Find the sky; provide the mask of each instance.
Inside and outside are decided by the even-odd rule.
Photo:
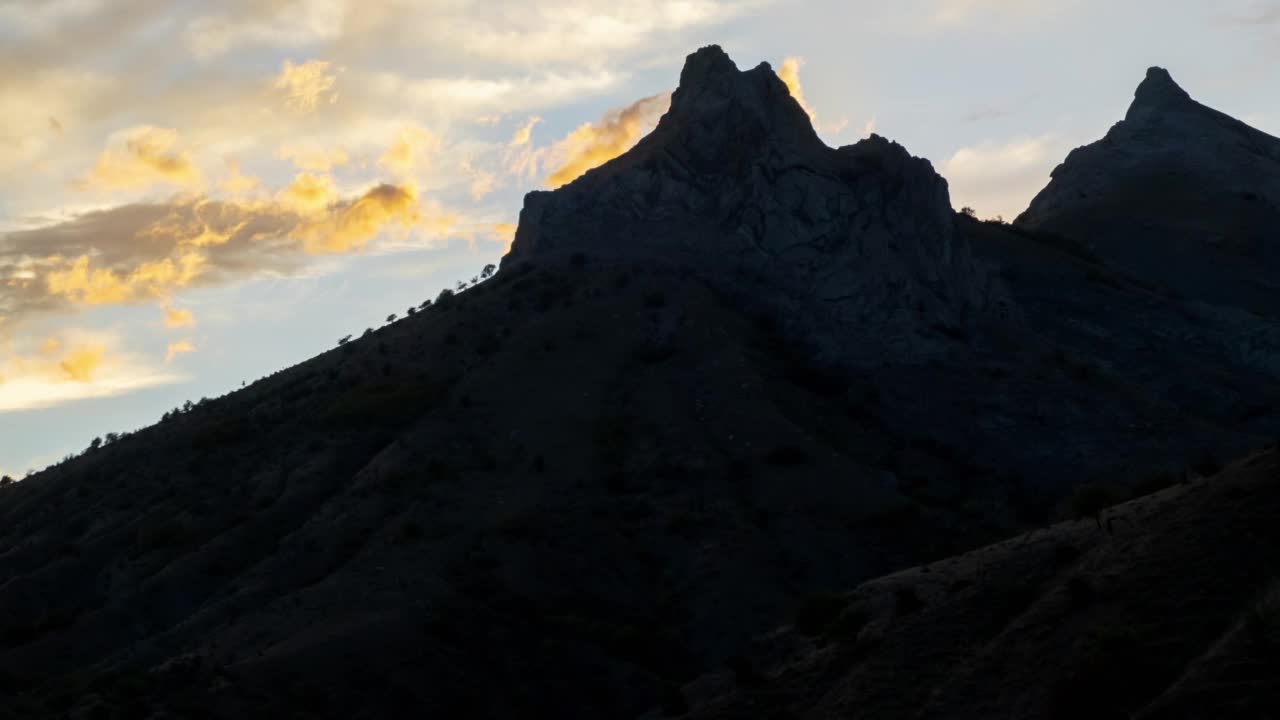
[[[685,56],[705,44],[720,43],[743,70],[769,61],[808,110],[820,135],[832,146],[854,143],[874,131],[929,159],[949,181],[954,207],[971,206],[983,217],[1016,217],[1071,148],[1096,140],[1123,115],[1148,65],[1164,65],[1195,98],[1276,135],[1280,127],[1280,0],[556,0],[0,0],[0,473],[19,477],[85,448],[94,437],[142,428],[185,401],[220,395],[319,353],[497,262],[511,241],[524,193],[560,185],[629,148],[664,113]]]

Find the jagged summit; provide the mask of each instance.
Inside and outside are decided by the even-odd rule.
[[[802,154],[810,163],[823,163],[823,151],[828,150],[814,131],[809,117],[768,63],[761,63],[751,70],[741,71],[720,46],[712,45],[703,48],[687,57],[670,109],[653,134],[651,144],[669,147],[674,144],[690,152],[690,158],[699,163],[701,170],[715,172],[734,164],[735,157],[750,144],[785,145],[791,152]]]
[[[1274,244],[1275,228],[1280,222],[1280,140],[1194,100],[1162,67],[1149,69],[1124,120],[1113,126],[1103,140],[1075,150],[1052,172],[1052,180],[1036,197],[1016,223],[1035,230],[1044,230],[1093,243],[1095,251],[1109,262],[1171,291],[1221,304],[1268,312],[1280,302],[1271,279],[1280,268],[1280,249]]]
[[[1189,94],[1177,84],[1167,69],[1152,66],[1148,70],[1145,78],[1136,90],[1134,101],[1126,119],[1132,120],[1142,113],[1160,111],[1194,102]]]
[[[868,346],[857,339],[874,333],[876,357],[901,353],[916,357],[928,351],[930,328],[966,326],[977,311],[990,305],[991,289],[956,235],[947,184],[926,160],[912,157],[903,147],[877,136],[840,149],[829,148],[817,135],[807,114],[766,62],[742,72],[719,46],[707,46],[688,56],[669,110],[652,133],[626,153],[555,191],[527,195],[516,238],[504,263],[574,254],[664,262],[699,272],[723,288],[775,307],[790,322],[804,317],[802,333],[845,358]]]
[[[739,72],[737,66],[723,49],[718,45],[712,44],[701,48],[687,56],[680,78],[680,87],[688,87],[701,84],[708,77]]]

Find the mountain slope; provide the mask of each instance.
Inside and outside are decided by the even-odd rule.
[[[798,597],[971,546],[1000,532],[981,518],[913,506],[881,465],[903,440],[877,423],[874,385],[813,370],[762,324],[698,281],[634,263],[621,267],[588,263],[509,270],[444,304],[3,490],[0,547],[0,679],[25,695],[5,701],[29,717],[91,702],[85,682],[115,711],[134,717],[131,702],[214,718],[305,708],[313,717],[386,717],[402,705],[471,717],[600,717],[635,713],[729,654],[754,630],[775,623]]]
[[[1274,279],[1280,268],[1280,245],[1275,238],[1280,222],[1280,140],[1195,101],[1162,68],[1150,68],[1126,116],[1099,142],[1074,150],[1053,173],[1053,178],[1016,222],[1020,226],[1075,238],[1112,264],[1181,295],[1274,318],[1280,299],[1280,287]]]
[[[971,549],[1059,516],[1068,495],[1086,482],[1125,495],[1257,447],[1280,431],[1280,385],[1272,340],[1259,320],[1223,322],[1196,298],[1173,298],[1051,233],[974,223],[951,213],[945,183],[924,160],[879,137],[837,150],[821,145],[802,111],[766,65],[741,73],[717,47],[689,56],[667,117],[630,152],[554,192],[529,194],[513,249],[495,278],[313,359],[0,490],[0,684],[0,711],[22,717],[147,717],[150,711],[213,718],[290,714],[344,719],[430,713],[468,717],[630,717],[660,703],[678,711],[681,685],[737,656],[754,632],[779,624],[802,599]]]
[[[1112,718],[1274,717],[1280,706],[1273,675],[1280,664],[1280,617],[1274,561],[1280,538],[1274,519],[1280,510],[1280,456],[1273,450],[1239,462],[1212,479],[1183,484],[1108,510],[1099,517],[1061,524],[935,564],[900,572],[814,603],[801,624],[760,639],[753,656],[737,661],[737,672],[706,678],[688,688],[697,719],[763,717],[987,718],[991,717]]]

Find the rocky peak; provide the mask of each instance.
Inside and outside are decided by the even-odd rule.
[[[1148,70],[1145,78],[1136,90],[1135,97],[1127,116],[1126,120],[1134,120],[1147,113],[1166,112],[1190,104],[1195,104],[1190,95],[1174,81],[1171,75],[1165,68],[1152,67]]]
[[[1052,179],[1016,222],[1021,225],[1087,241],[1101,258],[1150,283],[1205,302],[1267,312],[1279,302],[1271,279],[1280,269],[1280,248],[1276,248],[1274,228],[1280,223],[1280,141],[1232,117],[1195,101],[1163,68],[1149,69],[1124,120],[1114,125],[1102,140],[1074,150],[1052,173]]]
[[[673,93],[671,107],[653,134],[667,145],[678,145],[691,152],[691,156],[700,160],[704,170],[715,172],[731,168],[733,157],[747,144],[786,146],[791,152],[814,156],[827,149],[814,130],[807,114],[767,63],[762,63],[750,71],[741,71],[720,47],[713,45],[702,48],[687,57],[677,90]]]
[[[798,330],[844,359],[859,351],[879,359],[898,353],[918,360],[934,328],[968,325],[977,310],[988,305],[990,288],[956,235],[947,185],[927,161],[912,157],[902,146],[877,136],[837,150],[826,146],[816,134],[808,116],[767,63],[742,72],[718,46],[708,46],[688,56],[670,108],[653,132],[628,152],[555,191],[528,194],[514,243],[503,263],[581,253],[589,256],[656,261],[695,271],[729,292],[747,294],[789,319],[804,318],[808,326]]]

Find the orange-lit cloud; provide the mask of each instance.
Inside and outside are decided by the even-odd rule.
[[[226,159],[226,174],[219,184],[219,189],[223,192],[233,196],[238,196],[253,192],[261,187],[261,181],[254,177],[243,174],[237,161],[233,159]]]
[[[3,372],[0,372],[0,386],[19,377],[39,377],[52,382],[89,382],[103,363],[105,350],[101,345],[91,344],[77,345],[64,354],[61,351],[63,344],[59,339],[50,337],[42,343],[39,356],[25,357],[18,355],[10,355],[3,366]]]
[[[102,363],[104,351],[101,347],[90,346],[75,349],[65,358],[59,362],[59,367],[68,379],[78,382],[88,382]]]
[[[29,315],[83,306],[130,304],[169,300],[179,290],[198,284],[218,284],[263,273],[292,273],[307,263],[306,255],[359,251],[384,229],[397,233],[392,239],[406,240],[412,233],[429,239],[458,232],[458,217],[435,204],[421,200],[412,185],[380,184],[357,196],[343,198],[330,177],[303,173],[274,197],[251,200],[215,200],[203,197],[177,197],[165,203],[137,203],[83,214],[66,221],[6,234],[0,246],[0,335]]]
[[[626,152],[657,120],[669,108],[670,94],[664,93],[642,99],[626,107],[611,111],[598,123],[586,123],[573,131],[553,149],[553,154],[563,159],[547,177],[545,182],[549,187],[556,188],[568,183],[590,170]]]
[[[504,253],[510,250],[517,229],[517,225],[509,223],[498,223],[491,226],[491,232],[494,239],[502,244]]]
[[[337,193],[333,178],[327,175],[319,175],[305,172],[297,175],[291,183],[277,195],[278,200],[287,207],[301,214],[310,214],[328,207],[336,199]]]
[[[89,255],[81,255],[63,269],[49,272],[46,277],[48,291],[55,296],[62,296],[74,302],[89,305],[121,304],[161,296],[173,289],[185,286],[198,277],[205,258],[197,252],[185,252],[178,257],[141,263],[124,274],[108,268],[91,268]]]
[[[90,331],[68,331],[61,339],[51,337],[42,342],[38,352],[26,355],[13,352],[0,355],[0,413],[53,406],[88,398],[113,396],[134,390],[177,381],[178,377],[157,371],[137,356],[115,350],[120,341],[117,337]]]
[[[350,204],[332,209],[330,213],[306,219],[292,232],[292,236],[301,242],[305,251],[311,254],[343,253],[362,248],[386,225],[397,224],[404,231],[422,222],[423,218],[416,194],[408,188],[385,184],[372,189]]]
[[[195,323],[194,313],[188,309],[175,308],[171,306],[164,306],[164,323],[166,328],[181,328],[193,326]]]
[[[350,158],[347,152],[341,148],[334,148],[330,149],[289,145],[285,145],[276,150],[275,154],[277,158],[290,161],[297,169],[320,172],[326,172],[335,167],[344,166],[350,162]]]
[[[783,62],[777,74],[787,87],[790,93],[810,117],[811,121],[816,121],[816,115],[807,102],[801,82],[799,71],[804,62],[803,58],[793,57],[786,57]]]
[[[172,363],[177,355],[193,353],[196,349],[195,345],[190,340],[181,340],[168,344],[166,352],[165,361],[166,364]]]
[[[427,168],[440,148],[440,142],[429,130],[416,126],[405,126],[400,129],[392,143],[379,159],[378,164],[399,177],[408,177],[418,170]]]
[[[233,203],[216,203],[205,198],[195,198],[175,206],[170,213],[139,233],[139,237],[154,240],[171,242],[178,247],[202,248],[225,244],[240,231],[249,220],[228,221],[222,217],[209,217],[218,215],[229,206],[234,207]],[[254,205],[245,203],[246,208]]]
[[[541,122],[541,118],[536,116],[532,116],[514,133],[509,145],[513,147],[527,145],[531,140],[533,128]]]
[[[178,133],[172,129],[144,126],[130,130],[121,147],[108,148],[101,153],[88,176],[77,183],[78,188],[89,190],[139,189],[161,184],[189,187],[199,185],[201,176],[188,151],[179,149]]]
[[[311,113],[323,102],[334,103],[337,99],[337,94],[334,90],[337,78],[329,72],[331,64],[327,61],[313,60],[297,65],[286,59],[279,75],[273,80],[273,87],[283,95],[285,104],[288,108],[301,113]]]

